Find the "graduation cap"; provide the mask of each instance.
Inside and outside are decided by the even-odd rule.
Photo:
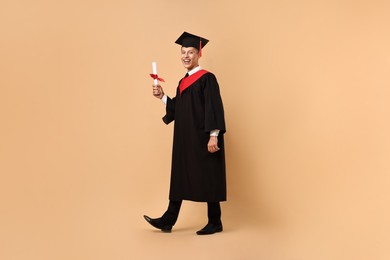
[[[180,45],[183,47],[193,47],[199,50],[199,54],[201,57],[202,53],[202,48],[210,41],[206,39],[199,36],[194,35],[187,32],[184,32],[175,42],[175,43]]]

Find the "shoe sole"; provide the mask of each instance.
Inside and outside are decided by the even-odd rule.
[[[205,233],[198,231],[195,233],[198,235],[209,235],[214,234],[220,232],[221,232],[224,230],[222,229],[218,229],[214,232],[210,233]]]

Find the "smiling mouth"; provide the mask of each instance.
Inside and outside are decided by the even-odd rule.
[[[190,60],[183,60],[184,63],[190,63],[192,61]]]

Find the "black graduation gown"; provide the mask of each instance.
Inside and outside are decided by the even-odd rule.
[[[172,161],[170,189],[169,200],[187,200],[203,202],[217,202],[226,200],[226,177],[224,147],[224,142],[223,135],[226,130],[225,125],[223,105],[216,77],[212,73],[208,72],[202,76],[180,94],[179,86],[177,89],[176,97],[172,99],[168,98],[166,108],[166,114],[162,119],[167,125],[174,120],[174,131]],[[210,136],[210,130],[219,129],[218,144],[220,150],[214,153],[208,152],[208,144]]]

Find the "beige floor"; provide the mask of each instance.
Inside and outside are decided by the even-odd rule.
[[[105,201],[79,209],[74,208],[67,213],[59,211],[49,211],[45,214],[31,211],[31,215],[19,215],[20,219],[8,219],[8,223],[2,223],[2,230],[0,259],[15,260],[75,260],[166,259],[197,259],[258,260],[361,260],[365,259],[386,260],[389,255],[386,251],[386,237],[367,237],[359,236],[359,232],[365,236],[371,234],[365,230],[350,230],[348,224],[346,227],[329,225],[325,222],[290,223],[286,222],[269,221],[259,216],[251,218],[243,216],[239,222],[237,208],[227,203],[223,204],[225,232],[207,236],[198,236],[194,233],[205,224],[204,205],[191,202],[184,202],[180,217],[172,233],[163,233],[150,227],[142,218],[143,213],[147,213],[154,217],[164,207],[158,203],[151,203],[146,206],[135,205],[129,206],[124,202]],[[378,235],[377,230],[370,233]]]

